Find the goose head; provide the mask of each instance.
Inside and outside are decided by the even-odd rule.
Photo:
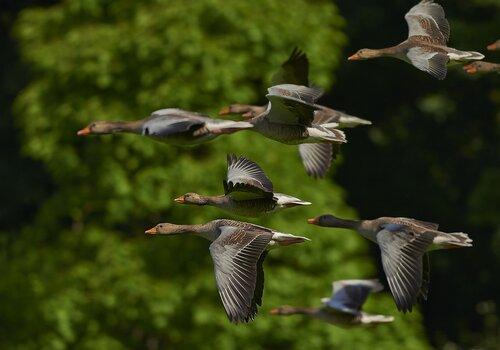
[[[205,205],[208,203],[207,199],[203,196],[196,193],[190,192],[179,197],[174,199],[175,202],[181,204],[201,205]]]
[[[307,220],[308,223],[311,224],[324,227],[336,227],[336,224],[341,220],[336,217],[332,215],[328,214],[324,214],[326,215],[321,215]]]
[[[158,224],[152,228],[145,231],[146,234],[155,235],[153,234],[173,235],[185,233],[189,233],[190,231],[186,229],[187,228],[183,225],[179,225],[168,223],[160,223]]]
[[[117,126],[115,122],[103,121],[95,121],[97,122],[93,122],[86,127],[78,131],[77,134],[79,136],[86,136],[92,134],[110,134],[116,131],[117,131]]]
[[[306,220],[311,224],[324,227],[346,228],[349,229],[358,229],[362,225],[364,221],[342,219],[329,214],[319,216]]]
[[[380,57],[384,54],[379,50],[371,49],[364,48],[364,49],[359,50],[354,54],[349,57],[348,58],[349,61],[358,60],[363,60],[370,59],[378,57]]]

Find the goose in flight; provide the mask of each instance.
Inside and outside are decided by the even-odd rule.
[[[314,177],[321,177],[325,175],[334,154],[339,152],[340,145],[347,142],[344,133],[337,129],[338,124],[325,122],[320,124],[314,124],[316,105],[316,101],[323,93],[320,89],[290,84],[281,84],[269,88],[266,96],[269,101],[265,112],[247,121],[254,126],[251,130],[259,133],[268,138],[285,144],[298,145],[300,154],[307,173]]]
[[[140,120],[132,121],[96,121],[77,132],[78,136],[96,135],[118,133],[130,133],[139,134],[160,141],[177,145],[194,145],[211,140],[222,134],[230,134],[238,131],[252,128],[254,126],[247,122],[231,121],[211,118],[205,115],[173,108],[156,110],[148,117]]]
[[[282,64],[280,68],[275,74],[272,79],[273,85],[286,84],[291,84],[309,86],[309,61],[306,54],[295,47],[289,58]],[[318,124],[320,122],[316,118],[324,120],[328,118],[328,123],[337,123],[339,128],[343,128],[354,127],[360,125],[371,125],[372,123],[368,120],[356,117],[334,109],[317,104],[315,112],[315,123]],[[266,110],[267,105],[262,106],[239,104],[233,104],[222,108],[219,112],[219,115],[235,114],[239,114],[245,119],[250,119],[257,116]]]
[[[210,221],[206,224],[192,225],[179,225],[168,223],[161,223],[146,231],[147,234],[176,235],[180,234],[200,236],[212,241],[209,249],[214,265],[216,283],[223,306],[229,319],[233,323],[245,323],[254,319],[257,313],[257,307],[261,306],[264,284],[263,262],[269,249],[309,241],[307,238],[279,232],[260,226],[244,222],[224,219]]]
[[[326,143],[308,144],[299,144],[299,153],[308,174],[315,177],[324,177],[330,166],[331,162],[339,152],[339,145]],[[277,85],[282,84],[291,84],[303,86],[309,86],[309,62],[306,54],[295,48],[288,59],[282,64],[280,68],[272,78],[273,84]],[[327,125],[328,127],[343,128],[354,127],[360,125],[371,125],[370,121],[353,116],[315,103],[314,106],[314,114],[310,125]],[[268,105],[263,106],[259,106],[239,104],[234,104],[229,106],[222,108],[218,115],[225,115],[233,113],[240,114],[246,120],[250,120],[266,112]]]
[[[321,320],[340,327],[347,328],[365,325],[372,325],[393,322],[394,317],[382,315],[373,315],[362,311],[362,307],[370,293],[375,293],[383,290],[383,285],[376,279],[374,280],[342,280],[333,282],[332,285],[333,292],[331,297],[322,299],[322,307],[304,307],[282,306],[271,310],[269,314],[276,315],[295,315],[300,314]]]
[[[288,145],[299,145],[300,154],[307,173],[314,177],[321,177],[325,175],[334,153],[338,153],[340,145],[347,142],[344,133],[336,128],[338,124],[332,123],[314,124],[314,112],[317,108],[314,102],[323,94],[320,89],[290,84],[281,84],[269,88],[266,96],[269,101],[265,111],[259,115],[246,121],[254,126],[251,130],[259,133],[268,138]]]
[[[272,183],[258,164],[244,157],[237,157],[231,154],[227,156],[227,178],[223,181],[224,189],[224,195],[214,196],[206,196],[195,193],[188,193],[175,199],[175,202],[182,204],[203,205],[207,205],[214,206],[233,214],[251,217],[256,217],[282,209],[302,205],[310,205],[310,202],[306,202],[294,197],[280,193],[274,192]]]
[[[372,220],[353,220],[341,219],[331,215],[323,215],[307,220],[311,224],[326,227],[345,228],[355,230],[362,236],[377,244],[381,252],[383,269],[398,310],[405,313],[412,310],[413,305],[417,302],[417,298],[427,299],[429,279],[429,268],[427,256],[423,260],[423,256],[428,250],[472,247],[472,241],[467,234],[461,232],[447,233],[438,230],[438,224],[408,218],[396,217],[383,217]]]
[[[447,64],[451,61],[469,61],[480,60],[484,58],[483,54],[471,51],[461,51],[447,46],[450,35],[450,27],[445,15],[443,8],[432,0],[423,0],[411,9],[405,16],[409,28],[408,39],[395,46],[381,49],[362,49],[348,58],[349,61],[370,59],[378,57],[392,57],[400,59],[409,63],[419,69],[428,73],[441,80],[445,78],[447,73]]]

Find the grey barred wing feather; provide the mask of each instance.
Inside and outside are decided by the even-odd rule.
[[[378,280],[374,279],[375,280],[346,280],[336,281],[332,283],[333,290],[331,298],[326,300],[326,306],[347,313],[356,315],[359,313],[369,294],[373,292],[377,292],[383,290],[383,286]]]
[[[340,146],[339,144],[323,143],[308,143],[299,145],[299,153],[306,171],[308,175],[315,177],[324,177],[330,167],[332,160],[338,154]]]
[[[258,267],[259,261],[272,237],[272,233],[261,230],[251,230],[228,226],[222,226],[220,235],[210,246],[210,251],[214,264],[216,281],[220,297],[229,320],[233,323],[247,322],[253,319],[257,312],[257,304],[261,302],[263,283],[263,276],[257,276],[264,273],[262,269]],[[260,284],[257,289],[258,280]]]
[[[309,71],[309,62],[307,57],[305,53],[295,47],[287,61],[282,64],[278,72],[272,77],[272,81],[273,85],[284,84],[291,84],[307,86],[309,85],[308,79]]]
[[[167,136],[191,131],[193,132],[203,127],[208,117],[197,113],[185,111],[178,109],[164,109],[153,112],[151,115],[143,124],[143,134],[147,135],[163,137]]]
[[[273,123],[296,125],[310,126],[314,118],[314,112],[317,108],[315,105],[316,100],[323,94],[322,90],[305,86],[289,84],[283,84],[274,86],[269,88],[266,97],[270,101],[271,107],[267,112],[266,118]]]
[[[242,200],[254,198],[268,197],[272,197],[273,193],[273,185],[260,166],[244,157],[236,157],[233,153],[227,156],[228,171],[227,169],[227,178],[223,183],[226,195],[229,194],[236,200]]]
[[[321,89],[302,85],[286,84],[280,84],[268,88],[268,96],[273,96],[286,97],[290,99],[294,99],[301,102],[305,103],[314,104],[318,98],[319,98],[323,95],[323,91]]]
[[[420,220],[409,218],[401,217],[396,218],[396,220],[402,224],[406,224],[413,225],[419,228],[429,230],[438,230],[440,224]]]
[[[444,11],[441,5],[438,4],[431,0],[423,0],[418,4],[411,8],[409,12],[405,16],[409,29],[409,37],[427,37],[427,41],[431,43],[446,46],[450,35],[450,27],[445,15]]]
[[[388,283],[398,310],[404,312],[411,311],[422,289],[423,281],[422,257],[437,233],[429,231],[418,234],[408,229],[405,225],[389,224],[377,233],[376,239],[381,251],[383,269],[386,275]]]
[[[449,62],[449,58],[446,53],[434,51],[430,51],[422,47],[413,47],[408,50],[407,56],[410,61],[415,67],[432,75],[438,79],[442,80],[446,77],[447,71],[447,63]]]

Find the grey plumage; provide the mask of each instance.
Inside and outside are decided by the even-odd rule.
[[[220,236],[210,245],[210,251],[214,264],[215,275],[220,297],[228,317],[232,323],[248,322],[253,319],[257,312],[257,300],[254,295],[256,288],[258,272],[263,273],[263,271],[258,271],[257,264],[262,254],[271,240],[272,234],[262,230],[256,229],[250,230],[227,226],[220,227],[221,232]],[[259,278],[263,280],[263,276]]]
[[[323,177],[329,169],[333,156],[333,147],[335,147],[338,154],[339,147],[331,144],[325,143],[311,143],[309,144],[299,144],[299,153],[306,171],[309,176],[316,177]]]
[[[307,238],[280,232],[261,226],[245,222],[226,219],[217,219],[204,224],[194,225],[180,225],[168,223],[161,223],[145,232],[149,234],[162,234],[167,235],[190,234],[197,235],[212,241],[209,249],[214,265],[214,271],[216,282],[220,297],[229,320],[234,323],[248,322],[254,319],[259,307],[262,303],[262,299],[264,284],[264,277],[263,264],[267,250],[277,247],[306,242]]]
[[[404,312],[411,311],[419,296],[422,284],[422,257],[433,241],[436,236],[435,232],[429,231],[418,234],[411,231],[407,226],[394,224],[387,224],[376,236],[377,242],[381,251],[382,263],[386,276],[398,310]]]
[[[362,307],[369,294],[381,291],[383,287],[378,280],[341,280],[332,283],[333,292],[331,297],[322,299],[323,306],[318,308],[283,306],[271,310],[271,314],[278,315],[290,315],[301,314],[310,316],[341,327],[350,327],[366,325],[373,325],[391,322],[395,319],[391,316],[379,315],[373,315],[362,311]]]
[[[429,289],[430,271],[428,258],[426,252],[437,249],[448,249],[472,246],[472,241],[467,234],[460,232],[447,233],[438,230],[438,224],[404,217],[382,217],[371,220],[351,220],[338,218],[332,215],[322,215],[308,220],[309,223],[326,227],[336,227],[356,230],[362,236],[378,244],[381,254],[383,268],[392,294],[398,310],[405,312],[411,311],[418,298],[426,300]]]
[[[211,205],[227,211],[233,214],[252,217],[256,217],[279,210],[300,205],[309,205],[310,203],[288,195],[274,192],[273,185],[260,166],[254,162],[244,157],[238,157],[230,153],[227,157],[227,176],[223,181],[224,195],[220,196],[206,196],[195,193],[188,193],[180,197],[175,199],[175,201],[182,204]]]
[[[227,157],[227,161],[228,167],[226,180],[224,182],[225,194],[231,194],[235,195],[237,191],[252,192],[260,196],[272,197],[273,189],[273,185],[260,166],[244,157],[237,157],[233,154],[229,154]]]
[[[246,105],[232,105],[221,110],[220,114],[235,113],[242,113],[244,117],[253,119],[248,120],[255,125],[254,130],[273,140],[288,144],[309,145],[307,146],[299,146],[299,152],[308,176],[324,177],[329,168],[332,160],[340,150],[340,144],[346,142],[345,136],[342,131],[334,129],[338,127],[352,127],[358,125],[369,125],[371,122],[316,104],[315,100],[321,96],[321,90],[308,87],[309,62],[305,53],[295,48],[289,58],[281,66],[272,79],[273,86],[269,90],[267,97],[270,101],[266,107]],[[308,146],[313,143],[319,143],[324,140],[325,146]],[[314,141],[311,134],[316,135]]]

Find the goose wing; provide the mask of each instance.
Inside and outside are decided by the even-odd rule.
[[[445,15],[443,8],[432,0],[422,0],[420,3],[411,8],[405,16],[409,29],[408,37],[417,37],[422,40],[435,44],[446,46],[450,35],[450,27]]]
[[[299,153],[306,171],[308,175],[321,178],[325,176],[333,159],[337,156],[340,151],[340,144],[334,143],[308,143],[299,145]]]
[[[206,121],[210,117],[200,114],[173,108],[171,109],[162,109],[153,112],[149,118],[147,118],[143,125],[143,134],[154,136],[167,136],[190,131],[195,131],[203,127]]]
[[[432,50],[426,47],[415,46],[409,49],[407,53],[407,56],[410,61],[415,67],[432,75],[438,79],[442,80],[446,77],[447,71],[447,63],[449,62],[449,58],[446,53]]]
[[[411,311],[413,306],[416,302],[421,290],[423,281],[422,273],[422,256],[433,241],[436,233],[431,231],[427,231],[422,233],[417,233],[413,231],[407,226],[399,224],[386,224],[377,234],[376,239],[381,251],[383,269],[386,275],[389,286],[394,298],[398,310],[404,312]]]
[[[322,94],[322,90],[315,88],[290,84],[283,84],[270,87],[266,96],[270,103],[270,108],[268,107],[266,118],[273,123],[295,125],[310,126],[314,118],[314,111],[318,108],[314,106],[316,101]]]
[[[332,295],[330,299],[325,300],[325,305],[330,308],[346,313],[357,314],[361,311],[362,306],[371,292],[377,292],[383,290],[383,286],[378,280],[374,279],[375,280],[343,280],[332,282]]]
[[[257,313],[257,307],[261,302],[263,283],[263,275],[262,262],[258,263],[272,237],[272,233],[257,229],[246,229],[229,226],[220,227],[221,234],[210,246],[210,253],[213,258],[216,281],[220,297],[229,320],[233,323],[247,322],[253,319]]]
[[[229,154],[227,157],[227,163],[228,167],[227,172],[227,177],[223,183],[226,195],[230,194],[236,199],[240,200],[265,197],[272,197],[273,193],[273,185],[260,166],[254,162],[244,157],[237,157],[233,154]]]
[[[309,71],[309,62],[306,54],[300,50],[296,46],[292,52],[288,60],[283,63],[278,71],[273,75],[272,80],[273,85],[286,84],[291,84],[307,86],[309,85],[308,79]]]

